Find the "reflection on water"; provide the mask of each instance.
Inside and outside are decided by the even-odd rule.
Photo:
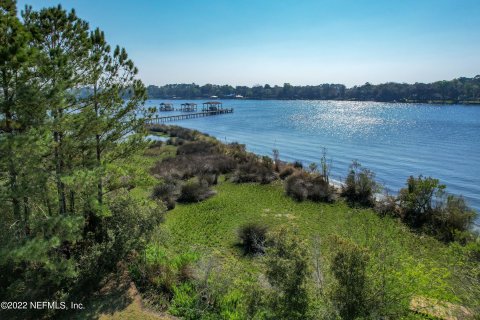
[[[281,158],[290,161],[299,160],[307,164],[320,161],[322,147],[326,147],[333,166],[332,173],[335,179],[340,180],[345,176],[352,159],[358,159],[362,164],[375,172],[379,181],[385,184],[386,188],[394,192],[403,186],[408,176],[421,174],[438,178],[447,185],[450,192],[464,195],[473,207],[480,209],[480,111],[479,106],[453,106],[391,103],[324,101],[280,101],[224,100],[224,106],[236,108],[234,114],[179,121],[174,124],[200,130],[227,142],[236,141],[246,144],[248,150],[261,154],[271,155],[273,147],[279,149]],[[161,101],[149,100],[146,105],[158,105]],[[177,106],[185,101],[171,101]],[[170,111],[160,115],[174,115]]]

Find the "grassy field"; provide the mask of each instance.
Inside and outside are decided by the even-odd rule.
[[[221,258],[224,263],[237,265],[246,272],[257,264],[261,263],[260,259],[245,258],[238,246],[237,229],[247,222],[258,222],[274,228],[285,224],[301,237],[308,240],[312,246],[316,240],[320,240],[322,252],[327,252],[331,249],[329,245],[329,237],[335,234],[352,240],[369,249],[372,255],[383,258],[382,263],[395,265],[399,286],[405,286],[402,291],[459,303],[461,299],[454,293],[450,270],[455,264],[455,256],[450,248],[429,237],[416,236],[400,223],[390,218],[379,218],[371,209],[352,209],[344,203],[328,204],[321,204],[308,201],[301,203],[296,202],[284,195],[280,182],[270,185],[246,184],[235,184],[223,182],[216,187],[217,195],[201,203],[186,205],[179,205],[167,214],[165,223],[158,230],[158,236],[171,253],[181,253],[194,250],[203,254],[214,252],[217,258]]]
[[[318,251],[321,257],[321,268],[329,279],[329,259],[335,250],[332,236],[337,235],[355,242],[368,250],[371,262],[369,271],[375,281],[382,282],[398,302],[399,308],[408,309],[412,298],[447,302],[468,306],[473,303],[462,283],[464,278],[461,271],[462,253],[458,245],[446,245],[430,237],[413,233],[404,224],[390,217],[379,217],[373,210],[352,208],[342,201],[330,204],[307,201],[297,202],[286,196],[281,181],[266,185],[253,183],[233,184],[222,175],[214,189],[216,194],[207,200],[192,204],[179,204],[165,215],[165,221],[157,227],[147,248],[147,253],[160,254],[172,262],[188,255],[196,260],[193,272],[196,278],[206,277],[206,265],[214,265],[214,278],[212,285],[223,286],[224,296],[228,298],[239,293],[246,284],[258,281],[264,271],[265,266],[263,257],[245,256],[239,246],[238,231],[241,226],[251,222],[257,222],[274,230],[284,226],[307,242],[313,258]],[[132,162],[146,175],[155,162],[165,158],[175,156],[176,147],[165,145],[160,148],[149,149],[146,154]],[[148,312],[141,308],[138,299],[134,299],[123,308],[110,313],[100,313],[104,319],[130,318],[134,319],[146,317],[159,318],[158,314]],[[151,176],[143,179],[143,185],[131,191],[140,199],[148,200],[156,180]],[[424,319],[420,316],[411,314],[408,319]],[[225,318],[236,318],[225,314]]]

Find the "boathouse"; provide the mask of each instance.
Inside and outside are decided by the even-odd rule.
[[[210,101],[208,102],[204,102],[203,105],[202,111],[214,111],[223,110],[223,106],[221,102],[215,101]]]
[[[181,108],[180,110],[184,112],[190,112],[197,111],[197,104],[193,103],[183,103],[182,105],[181,103]]]
[[[160,111],[174,111],[174,109],[173,104],[169,103],[161,103],[160,106]]]

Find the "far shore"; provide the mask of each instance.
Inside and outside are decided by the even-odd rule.
[[[443,105],[469,105],[476,106],[480,105],[480,101],[466,101],[438,100],[420,101],[414,100],[394,101],[364,100],[357,100],[323,99],[280,99],[276,98],[274,99],[252,98],[241,98],[243,99],[228,97],[220,97],[216,98],[206,97],[185,98],[181,97],[148,97],[148,100],[177,100],[181,101],[186,100],[193,100],[195,101],[200,100],[204,101],[209,100],[221,100],[238,101],[247,100],[270,101],[327,101],[350,102],[367,102],[401,104],[420,104]]]

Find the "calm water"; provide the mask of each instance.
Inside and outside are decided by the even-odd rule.
[[[343,180],[353,159],[360,161],[362,165],[374,171],[378,180],[394,193],[402,187],[409,175],[422,175],[435,177],[447,185],[449,192],[463,195],[475,209],[480,210],[480,106],[456,106],[363,102],[314,101],[276,101],[226,100],[223,105],[236,109],[233,114],[179,121],[174,124],[203,131],[227,142],[235,141],[246,144],[248,150],[263,155],[272,155],[272,149],[278,149],[283,160],[293,161],[298,160],[307,165],[313,162],[319,162],[323,147],[327,148],[328,158],[332,159],[332,177],[337,180]],[[147,105],[157,105],[162,101],[148,100]],[[185,101],[171,101],[177,108]],[[161,115],[170,115],[178,112],[162,112]]]

